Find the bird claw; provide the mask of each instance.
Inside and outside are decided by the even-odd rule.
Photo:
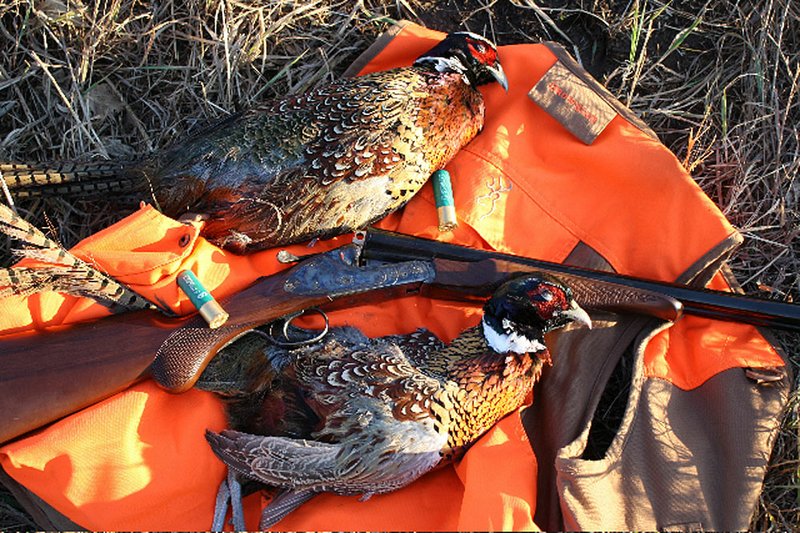
[[[221,482],[216,498],[214,512],[214,517],[210,531],[214,531],[218,532],[224,530],[225,522],[229,506],[231,510],[231,522],[235,531],[246,531],[243,511],[241,485],[232,470],[228,468],[228,473],[226,479]]]

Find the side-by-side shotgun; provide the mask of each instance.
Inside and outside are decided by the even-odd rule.
[[[570,286],[582,307],[591,310],[647,314],[662,320],[675,321],[684,313],[780,328],[800,330],[800,306],[646,280],[458,246],[410,236],[369,229],[353,244],[303,258],[284,271],[260,279],[247,289],[219,301],[231,317],[222,327],[212,330],[199,315],[171,319],[152,311],[140,311],[47,330],[0,337],[0,442],[6,442],[110,396],[149,376],[169,391],[182,392],[192,387],[212,357],[222,348],[258,326],[305,309],[330,305],[340,308],[366,298],[373,300],[422,293],[437,297],[469,301],[485,298],[508,277],[541,271],[557,277]]]

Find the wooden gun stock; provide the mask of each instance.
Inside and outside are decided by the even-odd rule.
[[[369,291],[394,290],[429,281],[432,271],[428,263],[413,262],[365,269],[355,265],[357,247],[351,245],[313,256],[287,270],[261,279],[249,288],[220,301],[231,317],[223,327],[211,330],[201,317],[167,318],[153,311],[140,311],[49,330],[0,337],[0,442],[7,441],[106,398],[145,377],[151,376],[169,391],[180,392],[191,387],[212,357],[224,346],[251,329],[300,310],[322,305],[338,297]]]

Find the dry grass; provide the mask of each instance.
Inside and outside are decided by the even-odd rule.
[[[631,45],[630,60],[617,66],[603,81],[658,132],[694,175],[697,181],[747,239],[732,259],[731,266],[746,291],[797,303],[800,292],[800,210],[797,199],[800,194],[800,93],[800,8],[791,0],[757,3],[708,0],[661,11],[663,4],[643,6],[635,1],[628,16],[628,28],[637,17],[642,34],[635,51]],[[798,458],[798,419],[800,355],[800,335],[782,334],[778,341],[790,358],[796,382],[774,449],[758,508],[752,522],[753,530],[796,530],[800,524],[800,462]],[[672,47],[680,39],[680,48]]]
[[[642,116],[689,168],[701,186],[748,239],[731,262],[746,291],[794,301],[800,297],[800,267],[798,263],[800,135],[800,8],[791,0],[744,1],[716,0],[673,2],[603,0],[535,2],[531,0],[447,2],[420,0],[311,0],[211,0],[190,2],[137,0],[7,0],[0,5],[0,151],[0,160],[126,158],[165,146],[194,127],[277,94],[301,90],[338,75],[393,19],[408,18],[446,31],[462,27],[489,35],[501,43],[548,39],[563,42],[602,83]],[[791,530],[800,524],[800,482],[798,478],[798,399],[796,391],[774,451],[753,529]],[[44,225],[46,212],[60,240],[68,246],[119,217],[120,210],[86,202],[69,203],[55,199],[18,205],[30,219]],[[33,528],[8,495],[0,493],[0,529]],[[796,376],[800,367],[797,335],[783,335],[780,342],[791,355]]]

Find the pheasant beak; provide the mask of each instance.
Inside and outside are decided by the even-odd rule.
[[[506,92],[508,92],[508,83],[506,75],[502,67],[499,63],[495,63],[495,65],[491,66],[486,66],[486,68],[489,72]]]
[[[574,301],[568,310],[562,312],[560,316],[566,317],[573,321],[583,325],[590,329],[592,328],[592,322],[589,314]]]

